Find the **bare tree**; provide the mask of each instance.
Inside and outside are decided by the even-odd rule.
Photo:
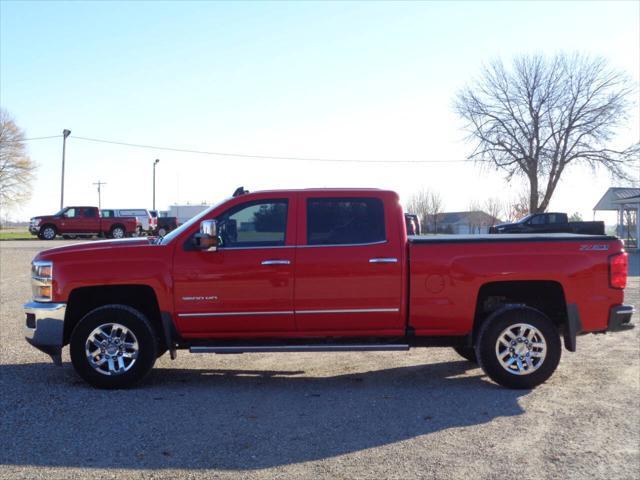
[[[504,214],[506,222],[514,222],[527,215],[530,213],[529,206],[529,197],[528,192],[523,191],[518,195],[505,201],[502,210]]]
[[[444,204],[441,196],[438,192],[432,191],[429,195],[429,202],[431,213],[434,233],[438,233],[438,219],[439,215],[443,212]]]
[[[484,205],[484,211],[492,217],[498,220],[502,214],[503,209],[499,198],[494,197],[490,197],[485,200]]]
[[[422,189],[413,194],[410,198],[406,206],[407,212],[415,214],[418,216],[425,232],[430,229],[437,233],[437,229],[438,215],[443,211],[443,201],[439,193],[434,191]]]
[[[36,166],[27,154],[26,148],[23,142],[24,136],[23,132],[4,109],[0,109],[0,207],[5,211],[27,200],[31,193],[31,186]]]
[[[468,158],[478,161],[486,162],[506,172],[508,181],[515,175],[524,175],[529,181],[529,210],[534,213],[546,210],[561,177],[569,164],[585,163],[595,168],[602,165],[618,178],[629,178],[628,167],[637,161],[640,145],[636,144],[620,151],[609,147],[616,131],[627,119],[634,87],[626,74],[611,69],[606,60],[578,54],[558,54],[551,59],[540,55],[517,57],[509,70],[498,60],[485,67],[476,82],[457,93],[455,109],[466,123],[469,139],[476,146]]]

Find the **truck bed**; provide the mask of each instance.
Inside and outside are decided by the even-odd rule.
[[[617,240],[615,236],[599,235],[592,235],[565,233],[542,233],[538,234],[500,234],[502,235],[484,234],[452,235],[446,234],[408,236],[409,244],[455,243],[475,243],[488,242],[493,243],[516,242],[534,242],[575,241],[598,241],[603,242]]]
[[[519,282],[528,291],[535,292],[535,281],[555,286],[567,305],[580,305],[579,315],[585,331],[605,330],[611,306],[622,302],[621,291],[609,288],[608,257],[622,251],[622,243],[616,237],[559,233],[553,234],[452,235],[414,236],[408,237],[409,275],[409,324],[417,335],[462,335],[469,331],[479,306],[478,302],[486,288],[499,287],[501,282]]]

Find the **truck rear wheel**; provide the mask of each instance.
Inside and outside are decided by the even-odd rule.
[[[124,238],[125,236],[125,232],[124,228],[118,225],[115,226],[111,228],[110,234],[111,238],[118,239]]]
[[[551,320],[541,312],[528,307],[522,307],[507,310],[486,322],[481,327],[475,349],[479,364],[484,371],[493,381],[508,388],[521,389],[533,388],[547,380],[555,371],[559,363],[561,355],[561,344],[559,332]]]
[[[96,388],[113,389],[130,387],[146,376],[152,368],[157,357],[157,342],[153,328],[146,317],[138,311],[126,305],[113,304],[100,307],[90,312],[82,318],[73,330],[70,341],[71,360],[76,371],[83,379]]]

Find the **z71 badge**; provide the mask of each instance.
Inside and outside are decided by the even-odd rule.
[[[609,245],[605,244],[582,244],[584,245],[580,245],[580,251],[605,251],[609,250]]]

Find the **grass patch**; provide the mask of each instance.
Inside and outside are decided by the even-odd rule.
[[[28,240],[37,239],[37,237],[29,233],[28,230],[24,230],[20,229],[21,230],[6,229],[8,230],[0,230],[0,240]]]

